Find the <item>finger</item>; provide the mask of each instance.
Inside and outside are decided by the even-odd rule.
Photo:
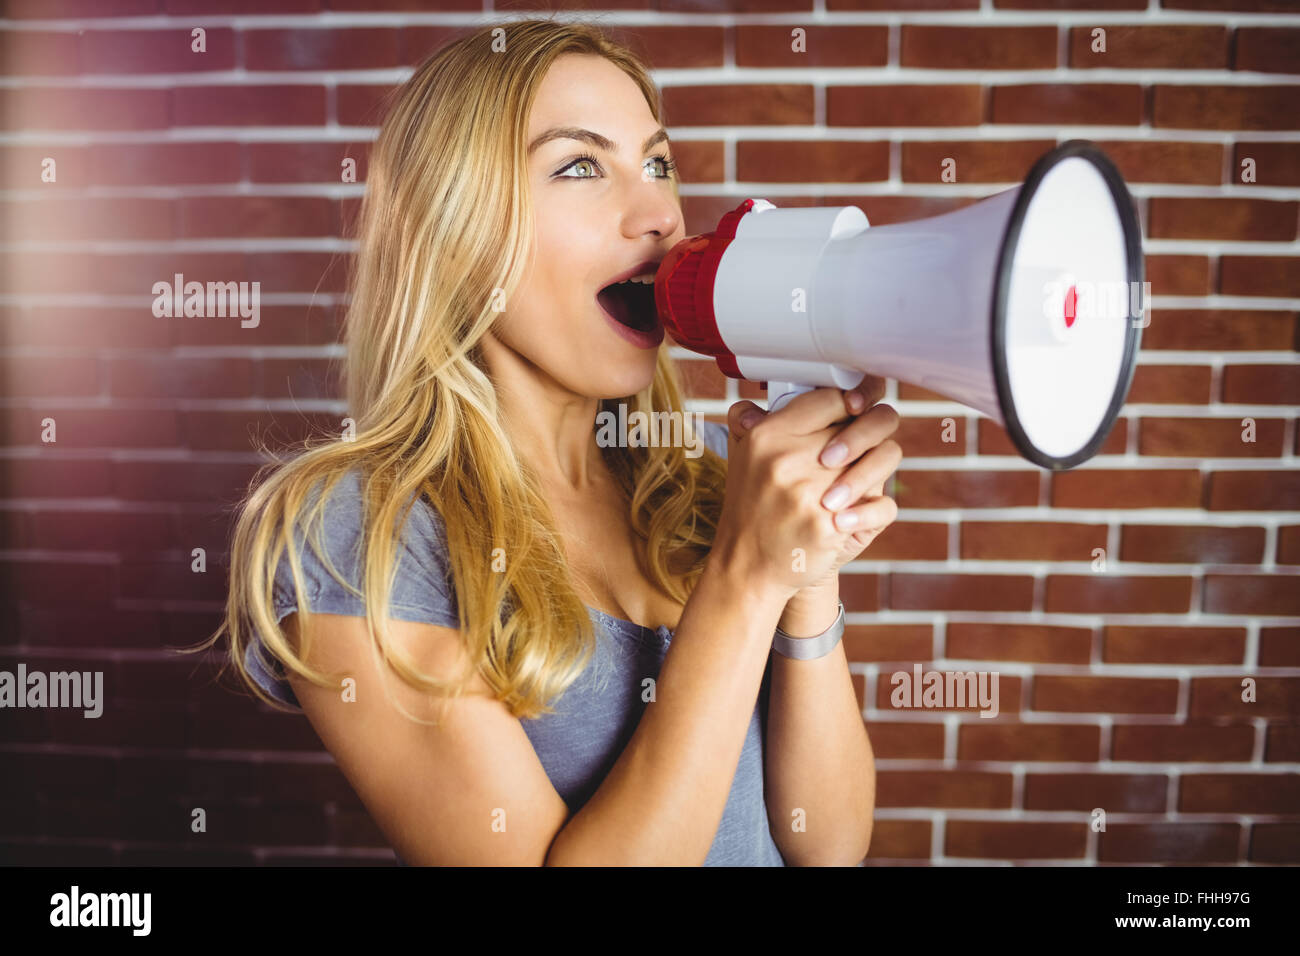
[[[886,391],[886,382],[884,378],[867,374],[863,376],[862,380],[851,390],[845,394],[846,406],[851,414],[856,415],[871,407],[884,398]]]
[[[836,514],[834,519],[837,530],[844,531],[878,533],[894,521],[898,513],[896,502],[888,496],[879,496],[870,499],[865,503],[841,510]]]
[[[768,414],[762,408],[752,401],[748,400],[742,400],[731,406],[728,411],[728,424],[732,437],[740,438],[755,424]],[[746,424],[747,416],[756,413],[758,417]]]
[[[796,396],[777,410],[768,413],[768,419],[780,423],[780,428],[791,434],[806,435],[823,430],[845,417],[847,390],[828,387],[817,387]]]
[[[888,404],[877,404],[868,411],[847,424],[830,439],[820,454],[819,461],[826,467],[840,467],[855,460],[884,441],[896,431],[901,419],[896,410]]]
[[[846,468],[826,491],[822,499],[823,507],[831,511],[838,511],[882,484],[896,469],[902,457],[901,446],[891,438],[886,440]]]

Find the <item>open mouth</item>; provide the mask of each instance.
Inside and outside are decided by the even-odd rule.
[[[601,288],[596,297],[601,306],[619,323],[639,332],[647,333],[653,331],[658,324],[654,282],[637,282],[629,279]]]

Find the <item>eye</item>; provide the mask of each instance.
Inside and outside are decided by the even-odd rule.
[[[664,174],[658,178],[666,179],[670,178],[677,167],[675,161],[665,155],[657,155],[650,158],[653,160],[658,160],[663,166]]]
[[[567,176],[563,174],[570,170],[585,164],[593,167],[599,171],[599,164],[594,156],[587,155],[583,155],[562,168],[556,175],[559,178],[597,178],[593,175],[589,176]]]

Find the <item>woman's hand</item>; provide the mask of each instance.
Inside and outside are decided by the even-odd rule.
[[[825,575],[797,592],[791,602],[804,603],[813,601],[818,593],[833,585],[841,567],[858,557],[897,516],[897,507],[893,499],[883,495],[883,485],[897,468],[902,456],[901,447],[891,437],[898,429],[899,415],[891,406],[877,404],[885,393],[885,379],[867,375],[855,388],[844,393],[845,405],[850,414],[834,423],[838,428],[820,452],[819,461],[823,467],[839,474],[822,499],[822,506],[836,515],[836,527],[842,530],[857,529],[848,534]],[[752,427],[769,414],[751,401],[739,414]],[[856,524],[844,524],[846,516],[851,516]],[[838,498],[832,498],[838,488],[844,488]]]

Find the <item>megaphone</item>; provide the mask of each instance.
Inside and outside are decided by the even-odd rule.
[[[984,413],[1003,426],[1023,458],[1051,470],[1069,469],[1094,456],[1115,423],[1131,384],[1147,307],[1140,229],[1132,201],[1118,170],[1099,148],[1085,140],[1068,140],[1039,158],[1021,185],[941,216],[873,228],[857,206],[782,209],[763,199],[748,199],[723,216],[713,232],[684,239],[667,254],[655,276],[655,304],[661,322],[679,345],[713,358],[728,377],[768,382],[769,408],[774,410],[812,386],[852,388],[869,372],[917,384]]]

